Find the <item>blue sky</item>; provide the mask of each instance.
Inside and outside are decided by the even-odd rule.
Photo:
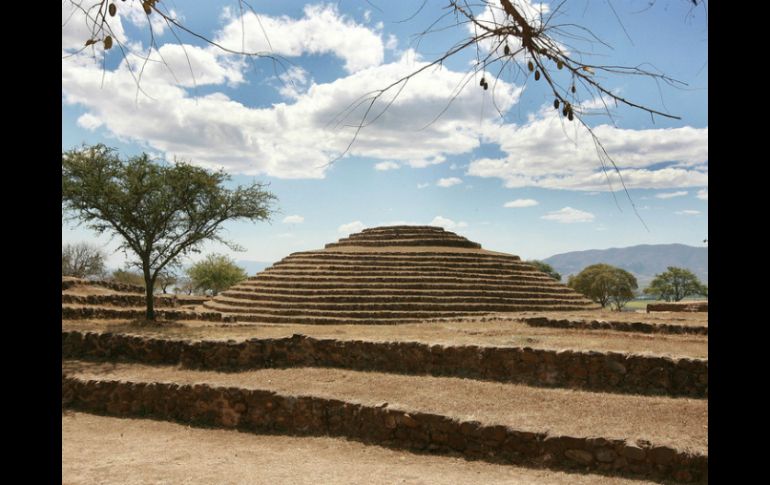
[[[278,68],[268,60],[243,61],[180,33],[182,44],[152,15],[156,46],[149,52],[149,26],[138,1],[120,2],[111,26],[129,61],[114,47],[105,54],[100,45],[70,56],[90,37],[83,17],[63,2],[62,61],[62,151],[92,142],[117,147],[125,157],[145,151],[165,160],[184,159],[208,168],[225,168],[232,176],[232,185],[264,181],[279,198],[278,212],[270,223],[227,223],[227,236],[247,250],[235,254],[218,244],[206,245],[204,252],[222,252],[241,260],[275,261],[295,251],[310,250],[368,226],[401,223],[441,225],[482,244],[485,248],[537,259],[566,251],[661,243],[681,243],[698,246],[708,237],[708,38],[706,10],[683,0],[611,2],[569,1],[551,24],[582,24],[612,47],[573,40],[566,48],[593,64],[652,67],[688,84],[680,89],[635,76],[601,76],[600,81],[608,88],[636,102],[680,116],[682,120],[670,120],[625,107],[612,108],[612,120],[595,108],[586,118],[622,170],[633,201],[648,228],[638,220],[624,192],[610,192],[590,137],[574,124],[564,124],[549,106],[553,99],[543,86],[517,69],[505,69],[494,89],[482,91],[475,76],[440,116],[476,56],[470,49],[413,78],[380,119],[365,128],[344,158],[328,164],[352,140],[353,128],[333,125],[350,102],[431,61],[470,33],[450,17],[437,25],[451,27],[419,39],[415,36],[444,14],[445,1],[430,1],[411,19],[421,2],[249,2],[259,16],[247,11],[241,19],[237,1],[160,2],[187,26],[229,47],[280,54],[287,62]],[[124,255],[113,252],[118,242],[81,228],[62,225],[62,243],[87,241],[104,246],[112,267],[122,266]],[[154,59],[144,69],[140,93],[125,63],[138,67],[140,54]],[[548,12],[553,4],[521,2],[532,12]],[[342,125],[359,121],[363,111],[353,111]],[[587,110],[599,104],[579,91]],[[500,67],[489,67],[488,80]]]

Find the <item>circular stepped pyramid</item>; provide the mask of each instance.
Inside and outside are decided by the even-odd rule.
[[[323,250],[294,253],[258,274],[204,303],[205,307],[241,321],[273,323],[344,324],[375,324],[404,323],[436,318],[456,317],[493,312],[579,310],[597,308],[593,302],[512,255],[483,250],[479,244],[439,227],[425,226],[391,226],[366,229],[334,243],[327,244]]]

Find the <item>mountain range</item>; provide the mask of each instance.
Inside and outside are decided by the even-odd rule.
[[[657,274],[664,272],[669,265],[688,269],[694,273],[702,283],[708,284],[708,248],[689,246],[681,244],[659,244],[657,245],[640,245],[622,248],[614,248],[599,250],[591,250],[568,252],[555,255],[542,260],[550,265],[562,275],[562,281],[566,282],[569,275],[576,274],[589,265],[600,263],[606,263],[626,270],[636,276],[640,290],[645,288]]]

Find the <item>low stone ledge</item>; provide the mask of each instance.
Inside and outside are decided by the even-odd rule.
[[[327,367],[408,374],[459,377],[550,387],[561,387],[606,392],[701,398],[708,397],[708,360],[651,356],[616,353],[563,351],[517,347],[444,346],[413,342],[373,342],[354,340],[319,339],[296,334],[291,337],[234,341],[190,341],[142,337],[116,333],[62,331],[62,358],[89,359],[125,359],[129,361],[151,363],[159,362],[178,363],[186,368],[223,371],[304,366]]]
[[[536,327],[568,328],[573,329],[600,329],[618,331],[646,333],[683,334],[704,335],[708,335],[708,326],[694,326],[658,323],[634,322],[612,321],[602,321],[594,320],[588,321],[561,319],[556,319],[544,317],[525,317],[520,319],[528,325]]]
[[[630,444],[622,440],[547,435],[543,433],[526,432],[499,425],[484,425],[475,421],[458,421],[442,415],[371,406],[312,396],[288,396],[265,390],[213,387],[206,384],[184,385],[165,383],[104,380],[85,380],[62,375],[62,406],[78,410],[121,417],[128,416],[149,417],[197,425],[239,429],[253,432],[303,435],[336,436],[402,449],[443,454],[458,453],[469,459],[480,459],[493,462],[567,470],[589,471],[604,474],[680,481],[707,483],[708,455],[690,454],[674,449],[645,442]]]
[[[89,306],[80,306],[78,307],[62,306],[62,320],[69,320],[94,319],[112,319],[123,320],[144,319],[146,315],[145,309],[112,308]],[[160,309],[155,311],[156,317],[160,319],[169,320],[191,320],[214,321],[222,321],[223,317],[221,313],[217,312],[196,312],[177,310]]]
[[[656,311],[677,312],[708,312],[708,302],[699,301],[701,302],[683,302],[669,303],[647,304],[646,311],[648,313]]]

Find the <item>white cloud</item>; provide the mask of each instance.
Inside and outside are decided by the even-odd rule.
[[[572,223],[589,222],[593,221],[595,217],[594,214],[576,209],[575,209],[568,206],[556,211],[549,212],[547,215],[541,216],[541,219],[550,220],[562,223]]]
[[[440,164],[446,161],[445,157],[441,155],[436,155],[428,158],[407,160],[406,163],[410,166],[414,168],[422,168],[434,165]]]
[[[677,197],[685,196],[689,193],[686,191],[677,191],[675,192],[659,193],[655,195],[656,198],[661,199],[667,199]]]
[[[385,49],[391,50],[395,50],[397,48],[398,44],[398,40],[396,36],[392,34],[389,34],[385,45]]]
[[[142,78],[143,82],[148,79],[152,79],[153,84],[163,83],[187,87],[227,83],[232,85],[241,84],[244,80],[241,70],[241,63],[228,58],[215,48],[209,47],[203,48],[186,44],[176,44],[170,43],[163,45],[149,53],[150,61],[145,64],[143,57],[148,52],[129,54],[128,59],[136,72],[143,70]]]
[[[608,191],[610,182],[613,190],[621,190],[620,179],[610,165],[606,173],[602,170],[592,138],[582,126],[566,122],[552,109],[544,108],[527,123],[521,126],[513,124],[497,125],[485,123],[482,129],[484,142],[497,144],[506,155],[501,158],[479,158],[471,161],[467,175],[501,178],[507,188],[532,187],[594,191]],[[623,179],[628,188],[679,188],[691,186],[702,186],[707,183],[708,129],[688,127],[644,130],[621,129],[606,125],[592,128],[620,169]],[[674,162],[664,168],[650,167],[663,162]]]
[[[294,65],[290,67],[278,76],[283,84],[279,91],[280,94],[290,99],[297,99],[305,92],[308,84],[308,73],[302,67]]]
[[[121,3],[117,11],[119,15],[123,15],[135,26],[141,29],[146,29],[149,23],[154,35],[159,36],[163,34],[167,25],[164,19],[160,16],[156,14],[147,15],[139,2]],[[178,18],[176,11],[172,9],[169,13],[169,18]]]
[[[359,220],[340,225],[338,228],[338,232],[341,234],[349,234],[359,232],[368,227],[361,222],[362,221],[357,221]]]
[[[136,83],[123,61],[117,69],[103,71],[101,64],[86,56],[76,56],[62,60],[62,90],[64,103],[84,106],[90,114],[102,120],[105,128],[122,140],[135,141],[170,158],[175,156],[208,168],[223,168],[229,172],[250,175],[265,174],[281,178],[323,178],[331,160],[348,147],[355,129],[342,126],[360,122],[366,107],[361,106],[340,119],[342,109],[374,86],[384,86],[426,64],[415,60],[414,52],[407,52],[398,61],[361,71],[325,84],[313,83],[292,102],[257,108],[247,106],[219,92],[193,98],[190,92],[167,76],[145,76],[141,84],[142,92],[137,96]],[[377,120],[360,132],[348,155],[412,164],[418,166],[442,163],[446,155],[466,153],[480,145],[478,108],[482,95],[476,90],[463,90],[439,119],[423,130],[449,101],[463,74],[439,66],[413,78],[399,96]],[[237,68],[224,58],[208,56],[208,51],[196,50],[198,63],[219,62],[219,68],[198,69],[197,83],[238,82]],[[505,95],[498,91],[498,105],[505,111],[515,103],[522,90],[506,84]],[[379,113],[392,99],[385,96],[371,112]],[[336,119],[340,126],[328,122]]]
[[[230,18],[228,24],[215,36],[215,41],[227,48],[238,51],[271,53],[288,57],[296,57],[305,54],[332,54],[344,60],[344,67],[349,72],[355,72],[381,64],[384,58],[384,48],[381,36],[365,26],[341,14],[334,5],[309,5],[304,7],[304,16],[298,20],[286,16],[274,17],[263,15],[258,18],[253,12],[246,12],[242,18]]]
[[[701,213],[700,211],[696,210],[684,210],[680,211],[676,211],[675,214],[680,215],[697,215]]]
[[[77,124],[82,127],[88,130],[92,131],[101,126],[103,123],[99,118],[89,113],[85,113],[77,119]]]
[[[530,207],[535,206],[539,204],[537,200],[531,199],[517,199],[512,201],[506,202],[504,205],[505,208],[519,208]]]
[[[456,185],[460,184],[463,182],[461,178],[455,177],[451,177],[447,178],[440,178],[436,184],[437,186],[447,188]]]
[[[401,166],[399,164],[392,161],[384,161],[386,162],[382,162],[375,164],[375,170],[381,171],[385,171],[390,170],[397,169]]]
[[[708,188],[706,188],[699,190],[697,193],[697,198],[703,200],[708,200]]]
[[[418,189],[422,189],[427,187],[431,184],[427,183],[418,183],[417,186]]]
[[[282,223],[303,223],[304,221],[304,217],[299,215],[292,215],[285,217],[282,221]]]
[[[462,221],[456,222],[450,219],[438,215],[427,225],[435,226],[439,226],[444,228],[448,230],[451,230],[460,228],[464,228],[468,226],[467,222]]]

